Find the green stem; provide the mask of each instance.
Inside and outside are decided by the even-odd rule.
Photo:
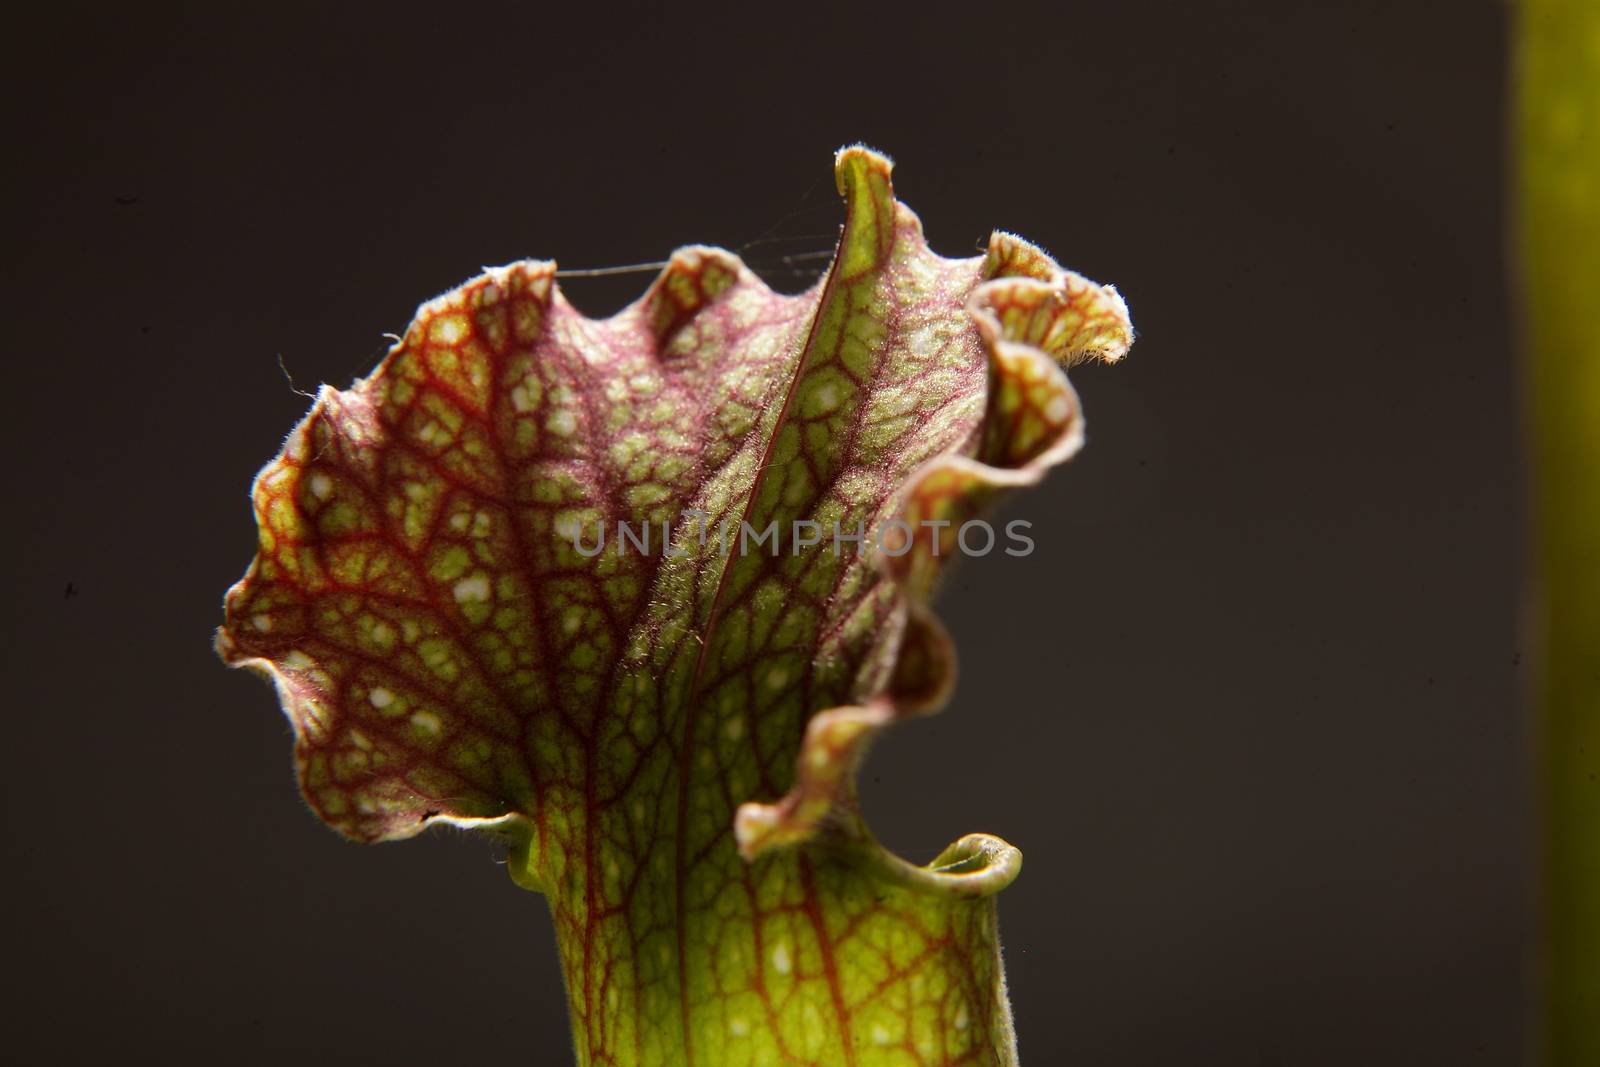
[[[1600,7],[1591,0],[1528,0],[1521,6],[1518,66],[1521,247],[1536,468],[1540,600],[1536,625],[1543,642],[1538,710],[1544,859],[1543,966],[1547,1063],[1555,1067],[1600,1065],[1600,165]]]

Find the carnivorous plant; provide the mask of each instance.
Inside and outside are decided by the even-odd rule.
[[[260,551],[229,596],[217,646],[225,661],[269,675],[295,731],[295,761],[306,803],[330,827],[361,842],[396,841],[438,823],[502,836],[515,882],[546,896],[556,927],[578,1062],[599,1067],[1010,1065],[1017,1057],[998,944],[994,895],[1018,875],[1021,853],[995,836],[966,835],[922,867],[881,848],[857,811],[853,773],[869,743],[891,723],[941,707],[953,686],[954,651],[928,604],[944,564],[964,552],[1021,551],[981,521],[996,495],[1033,484],[1080,447],[1083,422],[1065,367],[1124,356],[1133,330],[1117,291],[1061,269],[1035,245],[1000,232],[976,258],[945,259],[927,249],[917,217],[893,197],[887,158],[855,146],[835,158],[846,217],[831,265],[812,290],[792,297],[769,290],[735,255],[710,247],[681,248],[638,301],[604,321],[584,318],[561,296],[552,262],[525,261],[489,271],[427,304],[373,373],[344,392],[326,388],[253,487]]]

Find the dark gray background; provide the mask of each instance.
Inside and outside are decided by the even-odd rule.
[[[947,8],[677,8],[670,17],[603,5],[442,5],[248,15],[128,6],[29,15],[8,30],[4,481],[7,551],[3,1050],[17,1062],[100,1063],[155,1053],[174,1063],[566,1063],[564,1004],[544,902],[513,887],[483,844],[449,836],[368,849],[342,843],[305,813],[291,785],[288,732],[265,685],[221,667],[208,646],[223,593],[253,554],[247,484],[306,406],[284,383],[279,354],[302,387],[364,374],[421,300],[492,264],[531,254],[578,268],[660,258],[678,244],[799,235],[780,251],[827,248],[838,217],[829,170],[832,149],[859,138],[897,157],[897,187],[945,254],[970,254],[993,226],[1018,231],[1127,295],[1142,337],[1124,366],[1076,372],[1091,427],[1086,453],[1008,510],[1036,523],[1037,555],[968,564],[941,601],[963,653],[964,680],[948,712],[891,735],[865,768],[868,815],[891,844],[920,860],[969,829],[1002,833],[1028,857],[1000,909],[1022,1049],[1029,1065],[1508,1065],[1523,1058],[1530,857],[1516,629],[1522,507],[1501,229],[1504,11],[1490,3],[1074,4]],[[580,308],[609,313],[646,285],[646,275],[567,286]]]

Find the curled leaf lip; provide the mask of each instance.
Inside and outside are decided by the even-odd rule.
[[[1022,852],[997,836],[981,833],[966,834],[947,847],[931,862],[923,866],[914,865],[878,847],[869,852],[863,850],[862,857],[882,878],[915,890],[958,897],[981,898],[994,895],[1011,884],[1022,871]]]
[[[1126,305],[1114,287],[1098,285],[1061,268],[1035,246],[1011,234],[995,232],[983,265],[987,279],[973,288],[964,305],[989,361],[991,383],[1019,382],[1046,399],[1033,402],[1039,424],[1026,444],[991,398],[987,438],[979,438],[976,455],[953,449],[930,459],[906,479],[899,517],[916,532],[910,552],[879,556],[873,563],[898,585],[907,603],[907,631],[940,648],[941,677],[914,694],[890,692],[869,706],[836,708],[818,713],[808,724],[792,790],[774,803],[747,802],[738,809],[735,831],[741,854],[750,859],[774,847],[791,847],[816,835],[831,839],[860,822],[853,814],[854,770],[877,735],[898,719],[939,710],[954,689],[954,648],[927,606],[942,570],[941,553],[923,527],[929,516],[964,516],[978,513],[999,490],[1031,486],[1083,447],[1084,425],[1079,401],[1061,368],[1094,359],[1113,364],[1126,356],[1134,336]],[[984,860],[983,875],[973,883],[992,893],[1010,883],[1020,869],[1020,852],[1000,841],[995,852],[986,842],[964,837],[951,850],[970,844]],[[880,173],[887,183],[888,160],[858,145],[840,151],[835,166],[842,194],[871,187],[865,174]],[[948,884],[904,875],[908,871],[929,872],[887,854],[873,869],[893,877],[904,876],[925,889]],[[858,849],[882,849],[860,828],[852,830]]]

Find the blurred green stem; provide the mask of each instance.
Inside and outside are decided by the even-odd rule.
[[[1600,4],[1593,0],[1523,0],[1516,71],[1520,249],[1534,449],[1540,594],[1535,621],[1542,648],[1537,702],[1544,871],[1542,972],[1546,1061],[1552,1067],[1600,1066]]]

